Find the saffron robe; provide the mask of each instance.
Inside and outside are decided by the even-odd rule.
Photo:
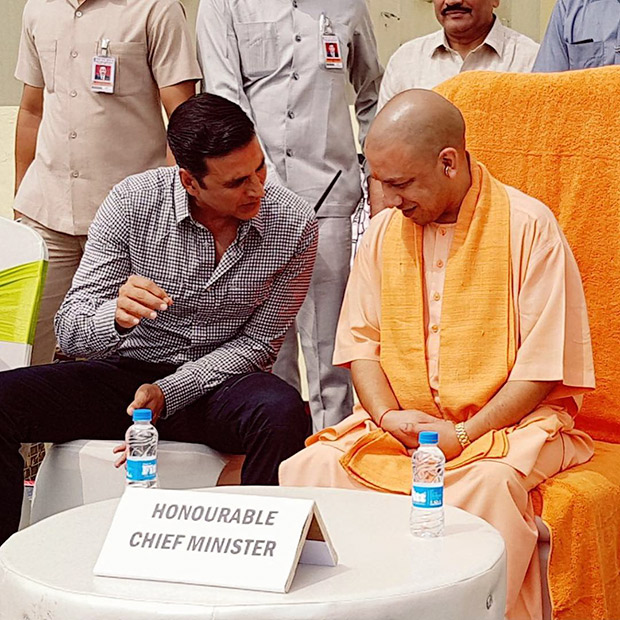
[[[551,475],[591,458],[593,446],[589,437],[574,428],[573,416],[578,412],[583,392],[594,387],[593,363],[587,315],[580,275],[572,253],[553,215],[545,205],[515,189],[505,186],[510,203],[510,258],[516,356],[507,380],[558,381],[559,385],[541,405],[508,434],[508,452],[501,458],[481,459],[446,472],[445,500],[487,520],[502,533],[507,546],[508,574],[507,616],[514,620],[542,618],[540,576],[537,552],[537,531],[529,491]],[[376,215],[363,239],[350,278],[340,318],[334,363],[345,366],[358,359],[381,361],[381,306],[383,241],[392,218],[401,216],[393,208]],[[370,486],[347,474],[341,462],[352,448],[377,428],[359,404],[351,415],[335,427],[329,428],[308,439],[308,448],[281,464],[280,483],[292,486],[330,486],[365,489]],[[426,363],[429,387],[437,408],[437,417],[449,417],[439,398],[442,297],[455,224],[430,224],[423,229],[423,290]],[[470,192],[479,191],[473,182]]]

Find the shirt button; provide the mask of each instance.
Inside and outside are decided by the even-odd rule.
[[[293,0],[292,4],[294,8],[297,8],[298,4],[297,0]]]
[[[296,36],[295,34],[295,40],[296,42],[300,42],[302,39],[301,35],[297,34]]]
[[[292,78],[295,80],[299,80],[299,76],[300,77],[298,73],[296,72],[295,72],[292,74]]]
[[[70,96],[72,97],[76,97],[77,95],[77,91],[73,90],[70,92]]]
[[[75,15],[79,18],[83,15],[82,11],[78,11],[80,10],[76,11]]]
[[[439,232],[441,236],[445,236],[446,234],[446,230],[444,228],[440,228],[439,231]]]
[[[438,260],[436,264],[439,269],[443,268],[444,264],[445,263],[441,260]]]
[[[71,175],[74,178],[78,178],[79,176],[79,172],[77,171],[73,171],[72,170]]]
[[[290,149],[286,149],[286,156],[288,157],[292,157],[293,155],[293,151]]]
[[[290,119],[294,119],[295,117],[295,113],[292,111],[288,111],[287,115]]]
[[[69,136],[72,140],[73,139],[77,138],[77,132],[73,131],[69,134]]]
[[[76,58],[78,56],[78,52],[74,50],[74,51],[71,52],[71,56],[72,58]]]
[[[435,292],[433,296],[433,300],[435,301],[439,301],[441,297],[440,298],[440,294],[437,292]]]
[[[439,329],[438,325],[435,324],[431,326],[431,330],[433,333],[437,333]]]

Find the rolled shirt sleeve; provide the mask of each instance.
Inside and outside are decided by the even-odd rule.
[[[594,377],[589,327],[583,290],[577,265],[570,249],[558,229],[558,239],[535,249],[528,261],[528,265],[518,296],[520,346],[509,380],[559,381],[568,386],[594,388]]]

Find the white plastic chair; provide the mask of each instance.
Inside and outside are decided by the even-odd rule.
[[[47,249],[40,235],[26,225],[0,217],[0,371],[29,366],[35,330],[48,259]],[[124,489],[124,472],[113,467],[114,456],[111,450],[118,442],[85,439],[50,446],[37,474],[30,516],[23,515],[22,525],[35,522],[52,514],[84,504],[120,496]],[[189,488],[238,483],[243,457],[224,455],[202,445],[172,442],[161,442],[159,452],[159,469],[160,485],[164,488]]]
[[[38,233],[24,224],[0,217],[0,371],[22,367],[30,364],[34,335],[48,262],[48,253],[45,243]]]
[[[35,331],[48,262],[48,252],[44,241],[38,233],[24,224],[0,216],[0,372],[27,366],[30,364]],[[25,492],[20,527],[26,526],[29,522],[29,512],[30,504]]]
[[[78,440],[54,445],[49,448],[37,474],[29,522],[34,523],[59,512],[82,505],[119,497],[123,494],[125,487],[125,472],[123,468],[117,469],[112,465],[117,457],[111,449],[120,442],[103,440]],[[202,488],[228,484],[239,484],[241,467],[244,457],[240,455],[226,455],[200,444],[160,441],[158,448],[158,479],[160,488],[173,489]]]

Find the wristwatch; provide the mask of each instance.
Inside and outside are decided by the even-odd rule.
[[[463,449],[472,443],[467,432],[465,428],[464,422],[460,422],[455,425],[455,430],[457,438]]]

